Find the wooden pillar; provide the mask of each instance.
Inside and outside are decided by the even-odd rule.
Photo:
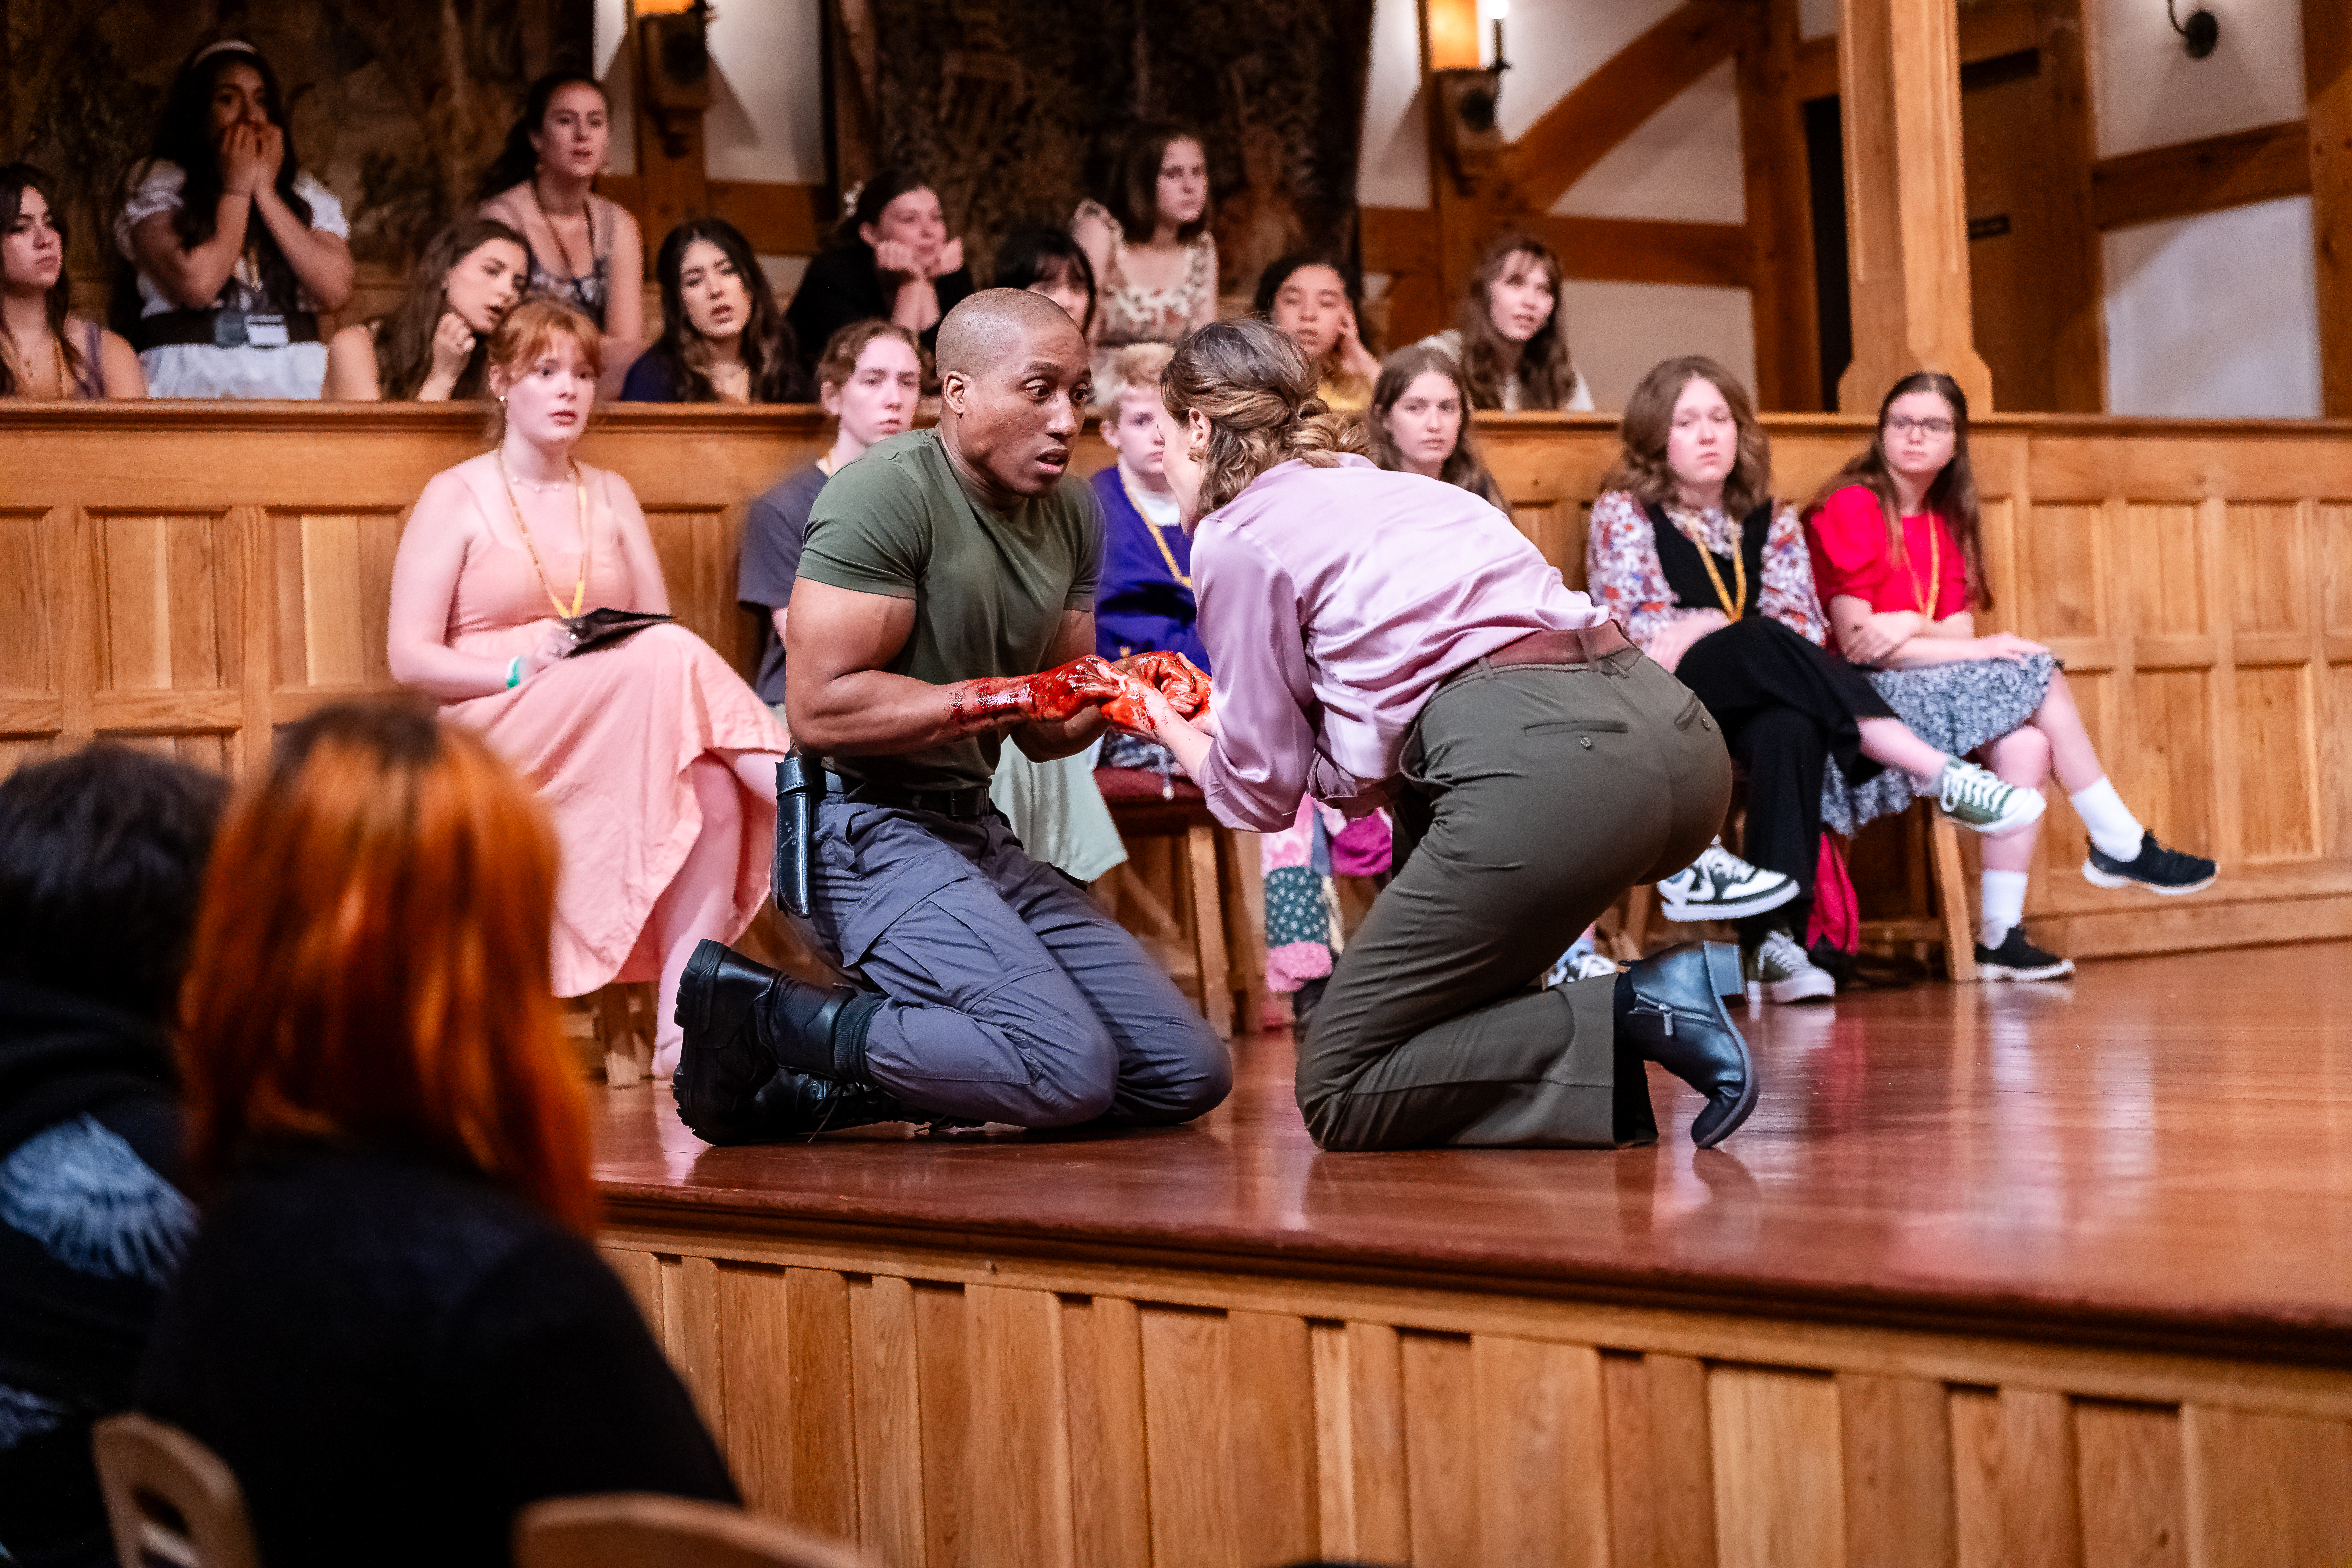
[[[651,258],[669,230],[688,217],[708,215],[710,205],[704,148],[704,110],[708,103],[706,88],[700,108],[685,101],[697,95],[672,83],[666,103],[661,65],[647,30],[660,17],[683,11],[683,5],[643,4],[634,5],[633,38],[637,67],[635,113],[637,153],[642,195],[639,217],[651,272]]]
[[[2302,0],[2303,34],[2322,375],[2322,412],[2329,417],[2352,417],[2352,10],[2341,0]]]
[[[1818,314],[1807,148],[1792,78],[1800,28],[1797,0],[1770,0],[1750,6],[1738,48],[1738,70],[1747,228],[1750,243],[1750,286],[1759,406],[1775,411],[1815,411],[1822,408]]]
[[[1505,144],[1492,120],[1491,95],[1482,128],[1477,113],[1465,120],[1461,108],[1465,96],[1498,90],[1492,74],[1479,72],[1478,13],[1476,0],[1424,0],[1423,10],[1425,100],[1430,117],[1431,175],[1438,233],[1439,279],[1448,311],[1460,297],[1483,249],[1497,230],[1496,205],[1503,176],[1500,165]]]
[[[2058,330],[2050,346],[2055,412],[2100,413],[2105,407],[2104,267],[2101,237],[2093,212],[2091,171],[2096,153],[2089,86],[2084,0],[2037,0],[2035,39],[2051,109],[2052,143],[2042,165],[2054,187],[2047,197],[2053,237],[2068,253],[2053,258],[2047,274],[2063,292],[2054,301]]]
[[[1843,111],[1853,356],[1839,384],[1842,410],[1874,410],[1893,381],[1921,368],[1953,375],[1980,415],[1993,407],[1990,371],[1973,346],[1961,148],[1957,12],[1951,0],[1842,0],[1839,66]]]

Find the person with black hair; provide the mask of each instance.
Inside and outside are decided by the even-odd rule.
[[[104,743],[18,770],[0,783],[0,1558],[30,1565],[96,1565],[115,1561],[90,1452],[91,1424],[131,1407],[135,1374],[159,1300],[195,1227],[195,1211],[180,1189],[182,1116],[166,1030],[174,1016],[203,877],[226,789],[218,774]]]
[[[530,291],[558,299],[590,318],[609,340],[633,345],[645,341],[643,234],[627,211],[592,189],[610,153],[610,105],[604,90],[593,76],[574,70],[543,75],[530,85],[522,113],[511,128],[500,153],[478,184],[479,215],[506,223],[523,236],[530,253]]]
[[[1098,289],[1092,264],[1074,237],[1064,230],[1036,226],[1024,226],[1009,234],[997,248],[995,286],[1039,293],[1061,306],[1084,332],[1090,332],[1097,308]]]
[[[342,329],[331,342],[322,397],[341,401],[408,400],[424,401],[475,400],[483,397],[488,343],[505,315],[520,300],[529,268],[529,249],[514,228],[492,219],[466,216],[448,226],[427,246],[402,301],[389,315]]]
[[[841,327],[869,318],[883,318],[917,334],[925,353],[934,352],[940,321],[975,289],[960,238],[950,237],[938,195],[925,178],[912,169],[892,168],[877,172],[855,192],[828,247],[812,261],[785,317],[802,349],[805,369]]]
[[[121,255],[136,268],[137,329],[131,335],[154,396],[195,398],[316,398],[323,380],[328,354],[318,328],[318,313],[338,310],[350,299],[354,277],[348,223],[338,198],[299,166],[278,83],[266,58],[248,42],[225,39],[199,49],[181,68],[170,90],[151,157],[132,169],[115,237]]]
[[[1089,338],[1099,352],[1139,342],[1174,342],[1217,317],[1218,257],[1209,228],[1212,203],[1203,142],[1196,132],[1173,123],[1151,122],[1131,132],[1118,161],[1108,204],[1083,200],[1073,214],[1071,233],[1087,252],[1103,295]]]
[[[704,216],[678,225],[667,237],[656,259],[663,315],[661,336],[630,367],[621,393],[622,401],[672,403],[787,404],[813,402],[813,383],[801,365],[797,346],[750,243],[739,230],[722,219]]]
[[[1316,251],[1299,251],[1279,258],[1261,273],[1254,303],[1254,311],[1291,335],[1315,363],[1319,378],[1318,396],[1333,412],[1360,412],[1367,406],[1382,367],[1380,360],[1364,343],[1358,320],[1361,289],[1353,269],[1339,256]]]
[[[94,321],[70,312],[70,283],[63,270],[67,235],[47,176],[30,163],[0,164],[0,398],[64,399],[144,398],[145,379],[129,342]]]

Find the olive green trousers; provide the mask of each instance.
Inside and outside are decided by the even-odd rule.
[[[1473,666],[1434,692],[1408,734],[1401,763],[1407,793],[1395,807],[1397,870],[1339,959],[1297,1055],[1297,1094],[1307,1126],[1320,1147],[1337,1151],[1433,1146],[1612,1147],[1656,1136],[1640,1061],[1620,1064],[1614,1040],[1614,978],[1532,990],[1542,972],[1630,886],[1667,877],[1693,861],[1722,826],[1731,791],[1732,768],[1719,730],[1690,690],[1637,650],[1624,649],[1587,665]]]

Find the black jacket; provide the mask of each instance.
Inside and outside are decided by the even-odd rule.
[[[786,314],[805,368],[813,370],[834,331],[860,320],[890,317],[892,302],[876,268],[874,249],[860,240],[824,251],[812,260]],[[941,319],[974,289],[970,268],[962,267],[934,280]],[[925,352],[935,351],[938,322],[919,336]]]

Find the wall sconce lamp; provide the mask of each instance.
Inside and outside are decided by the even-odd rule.
[[[707,34],[713,14],[708,0],[694,0],[691,5],[672,13],[640,16],[640,60],[646,83],[645,106],[659,126],[665,155],[674,159],[685,156],[690,147],[687,126],[712,108],[713,98]]]
[[[2174,0],[2167,0],[2168,18],[2176,32],[2181,37],[2186,53],[2193,59],[2202,59],[2212,54],[2217,46],[2220,28],[2219,22],[2210,11],[2196,10],[2184,25],[2178,17]]]
[[[1491,63],[1475,68],[1448,68],[1433,71],[1437,98],[1437,125],[1440,153],[1460,193],[1466,196],[1475,185],[1477,174],[1500,152],[1504,143],[1496,120],[1501,73],[1510,68],[1504,53],[1503,17],[1507,12],[1507,0],[1482,0],[1477,11],[1493,20],[1494,50]]]

